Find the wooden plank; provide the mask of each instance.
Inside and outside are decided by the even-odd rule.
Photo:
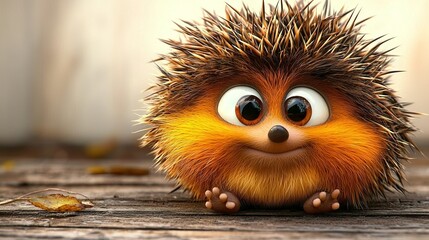
[[[82,186],[68,189],[70,190],[88,195],[97,206],[92,211],[103,211],[110,207],[112,211],[120,210],[121,211],[148,211],[162,211],[170,209],[173,211],[183,212],[179,209],[186,209],[189,213],[198,214],[201,212],[209,212],[203,208],[204,203],[199,201],[193,201],[188,194],[180,192],[168,193],[167,188],[130,186],[124,187],[113,186],[108,188]],[[400,195],[391,195],[387,200],[370,202],[368,209],[362,210],[349,210],[337,213],[335,215],[343,214],[348,215],[401,214],[408,215],[429,214],[429,200],[426,195],[410,194],[406,196]],[[262,210],[258,209],[253,209],[245,212],[247,216],[252,213],[259,215],[261,212],[274,215],[291,214],[302,214],[301,209]],[[39,189],[34,187],[20,188],[19,194],[10,195],[10,187],[0,187],[0,198],[5,199],[14,197]],[[17,209],[26,210],[34,210],[34,207],[21,203],[15,203],[0,207],[0,212]]]
[[[191,200],[188,194],[179,191],[171,194],[167,193],[174,188],[174,182],[165,181],[164,175],[153,171],[149,176],[129,176],[91,175],[86,172],[87,167],[93,165],[122,165],[144,167],[151,167],[152,162],[147,160],[139,161],[124,161],[112,160],[106,161],[43,159],[16,159],[14,168],[7,172],[0,172],[0,200],[15,197],[36,190],[48,187],[60,187],[87,195],[95,202],[95,207],[79,213],[50,213],[38,209],[29,204],[17,203],[0,207],[0,239],[20,239],[24,238],[45,239],[71,239],[76,237],[82,239],[141,239],[142,237],[160,239],[228,239],[232,238],[255,239],[267,238],[272,239],[295,238],[346,239],[354,238],[409,239],[429,239],[429,161],[418,160],[406,165],[408,178],[407,189],[411,192],[406,195],[396,193],[388,195],[387,201],[376,201],[371,203],[368,209],[343,211],[319,216],[305,215],[301,209],[283,209],[277,210],[249,209],[232,216],[212,213],[203,207],[204,203]]]
[[[87,240],[110,239],[138,240],[143,239],[274,239],[319,239],[323,240],[342,239],[386,239],[399,240],[406,239],[427,240],[427,235],[424,233],[412,232],[414,233],[397,233],[393,234],[377,233],[370,234],[362,232],[349,233],[337,232],[313,232],[291,231],[276,232],[266,231],[207,231],[201,230],[197,231],[175,230],[137,230],[86,228],[85,229],[53,228],[52,227],[47,230],[43,228],[20,228],[4,230],[0,229],[0,237],[2,240],[17,239],[46,239],[48,232],[50,239],[78,239]]]
[[[136,161],[111,160],[107,161],[96,161],[85,159],[64,160],[34,159],[19,159],[14,160],[15,164],[13,171],[0,171],[0,186],[48,186],[52,187],[57,186],[93,186],[97,185],[104,186],[127,185],[145,186],[152,185],[167,185],[172,188],[175,186],[174,181],[166,181],[165,177],[162,173],[158,173],[152,167],[152,162],[148,160]],[[151,169],[151,174],[147,176],[123,176],[101,175],[92,175],[87,173],[87,168],[94,165],[102,165],[107,166],[118,165],[144,167]],[[415,161],[416,165],[407,164],[407,175],[409,183],[407,186],[412,187],[420,185],[425,192],[429,191],[424,188],[429,186],[429,161]]]
[[[360,233],[370,235],[384,234],[388,235],[403,234],[429,234],[428,224],[429,220],[427,216],[422,217],[374,216],[357,216],[353,217],[347,216],[310,216],[306,215],[288,216],[253,216],[197,215],[187,215],[168,212],[145,214],[127,212],[126,214],[119,212],[90,212],[75,214],[36,214],[23,216],[16,212],[5,222],[0,223],[1,229],[13,229],[18,227],[35,228],[59,228],[82,229],[90,228],[104,230],[112,230],[117,229],[154,231],[159,230],[172,231],[208,231],[213,232],[217,231],[254,232],[303,232],[307,233],[334,232],[346,234]]]
[[[12,171],[0,172],[0,185],[9,185],[13,186],[18,185],[65,186],[82,185],[155,185],[153,184],[163,185],[167,183],[164,176],[151,168],[152,163],[149,161],[125,161],[121,160],[99,161],[92,161],[87,159],[71,160],[57,160],[53,161],[48,159],[14,159],[15,166]],[[87,168],[91,166],[99,166],[97,165],[108,166],[118,165],[125,166],[145,167],[152,170],[152,174],[145,176],[116,176],[104,174],[102,175],[92,175],[87,172]]]

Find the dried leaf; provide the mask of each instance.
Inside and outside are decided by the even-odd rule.
[[[117,145],[117,141],[114,139],[110,139],[105,141],[97,143],[87,145],[85,148],[85,155],[90,158],[96,159],[105,158],[107,157],[116,149]]]
[[[12,160],[7,160],[3,161],[0,165],[0,168],[7,172],[8,171],[9,171],[13,170],[15,166],[15,162]]]
[[[147,168],[131,166],[112,166],[108,167],[100,166],[92,166],[87,168],[87,172],[91,174],[105,174],[122,175],[126,175],[141,176],[148,175],[151,171]]]
[[[93,207],[94,205],[87,197],[79,193],[69,191],[61,189],[55,188],[51,188],[32,192],[13,199],[11,199],[0,202],[0,205],[4,205],[19,201],[27,201],[37,207],[47,211],[58,212],[72,212],[81,211],[87,208]],[[56,193],[47,194],[49,192],[60,192],[70,194],[66,196],[62,194]],[[75,196],[81,196],[85,200],[81,200],[76,197]],[[45,192],[46,195],[38,195]],[[29,197],[33,195],[37,196]],[[76,195],[72,196],[71,195]]]
[[[60,212],[74,212],[81,211],[87,208],[93,207],[93,204],[89,205],[82,202],[75,197],[71,196],[66,196],[62,194],[49,194],[51,195],[30,198],[28,201],[35,206],[42,209],[47,211]]]
[[[108,173],[108,169],[105,168],[107,167],[101,166],[91,166],[87,168],[87,172],[90,174],[106,174]]]

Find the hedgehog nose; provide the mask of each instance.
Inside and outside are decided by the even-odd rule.
[[[270,129],[268,133],[268,137],[272,142],[279,143],[283,142],[287,140],[289,136],[289,131],[288,133],[287,129],[280,125],[275,125]]]

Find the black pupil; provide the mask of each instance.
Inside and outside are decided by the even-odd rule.
[[[299,122],[305,119],[307,115],[307,105],[304,99],[299,97],[294,97],[289,99],[288,98],[286,105],[286,109],[287,115],[289,119],[295,122]]]
[[[249,121],[256,120],[260,115],[262,110],[261,101],[255,96],[250,96],[252,95],[248,96],[245,96],[240,99],[238,104],[241,115],[243,118]]]

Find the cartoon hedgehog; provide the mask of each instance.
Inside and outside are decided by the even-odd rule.
[[[408,118],[414,113],[406,111],[388,85],[388,76],[395,71],[387,70],[390,60],[389,51],[381,51],[379,38],[367,41],[359,31],[363,21],[358,21],[354,11],[332,13],[326,3],[323,13],[318,13],[315,6],[299,3],[292,7],[288,2],[280,1],[267,12],[264,5],[259,15],[245,6],[239,11],[228,5],[225,18],[206,12],[202,24],[185,22],[180,28],[184,41],[166,40],[173,50],[156,61],[165,62],[165,67],[160,67],[161,74],[152,94],[146,99],[150,105],[149,113],[140,120],[150,126],[143,138],[143,145],[152,145],[157,166],[197,199],[207,199],[206,207],[219,212],[235,213],[246,206],[271,208],[301,204],[309,214],[337,210],[340,205],[362,207],[371,199],[384,196],[385,191],[395,190],[403,192],[403,161],[407,159],[410,151],[416,148],[408,136],[414,129]]]

